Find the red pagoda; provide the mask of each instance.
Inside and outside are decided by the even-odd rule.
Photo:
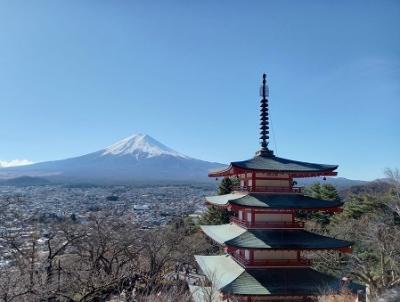
[[[228,209],[231,215],[229,224],[201,226],[203,232],[212,240],[223,246],[225,254],[214,256],[196,256],[196,261],[207,279],[207,286],[190,286],[195,301],[329,301],[357,301],[357,292],[363,288],[354,283],[319,272],[311,268],[311,261],[304,256],[307,251],[332,250],[343,253],[350,253],[352,242],[327,237],[304,230],[304,222],[296,219],[296,211],[319,211],[332,213],[340,211],[341,202],[321,200],[304,195],[302,187],[295,186],[295,178],[337,175],[337,166],[304,162],[277,157],[268,147],[269,136],[268,89],[265,73],[260,91],[260,132],[261,148],[254,157],[248,160],[233,162],[228,166],[208,173],[210,177],[222,177],[237,178],[238,185],[231,194],[207,197],[207,204]],[[346,284],[347,291],[342,291]]]

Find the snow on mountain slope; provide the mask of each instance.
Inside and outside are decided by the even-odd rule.
[[[119,141],[106,148],[102,153],[101,156],[110,155],[132,155],[138,159],[149,158],[162,155],[168,155],[187,159],[188,157],[184,155],[179,153],[172,149],[162,144],[153,138],[148,135],[138,133],[140,134],[135,134]]]
[[[0,179],[5,178],[25,176],[44,177],[53,180],[63,182],[90,182],[113,183],[128,183],[136,181],[202,181],[209,180],[207,176],[208,170],[224,166],[221,164],[195,159],[182,154],[164,145],[148,135],[142,134],[136,134],[117,142],[106,148],[85,155],[61,160],[42,162],[26,166],[6,168],[0,168]]]

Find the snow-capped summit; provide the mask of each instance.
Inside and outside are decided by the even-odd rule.
[[[169,182],[173,183],[190,181],[199,182],[209,181],[207,175],[208,170],[222,167],[222,164],[200,160],[186,156],[164,145],[148,135],[142,134],[135,134],[119,141],[106,148],[80,156],[60,160],[43,162],[25,166],[5,168],[0,168],[0,178],[13,176],[14,177],[25,176],[44,177],[49,180],[53,180],[57,182],[76,182],[110,184],[127,184],[149,182]]]
[[[138,159],[149,158],[162,155],[168,155],[183,158],[188,158],[188,157],[164,145],[148,135],[139,133],[130,136],[119,141],[104,149],[101,155],[103,156],[108,155],[130,155],[135,157]]]

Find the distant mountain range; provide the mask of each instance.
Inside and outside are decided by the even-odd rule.
[[[39,186],[52,184],[53,183],[44,178],[38,177],[25,176],[21,176],[19,177],[3,179],[0,179],[0,185],[13,186]]]
[[[373,194],[371,195],[379,194],[383,194],[389,192],[389,190],[393,188],[393,183],[389,182],[391,181],[387,179],[378,179],[373,181],[365,183],[358,185],[356,185],[339,190],[339,195],[343,198],[351,194]]]
[[[224,166],[223,164],[195,159],[169,148],[147,134],[136,134],[119,141],[109,147],[81,156],[67,159],[37,163],[29,165],[14,167],[0,167],[0,184],[17,185],[41,185],[49,182],[64,183],[82,183],[113,184],[157,182],[169,183],[196,182],[209,182],[208,170]],[[335,185],[340,191],[356,185],[361,185],[368,182],[357,180],[352,180],[340,177],[330,177],[325,180],[318,178],[297,179],[298,185],[307,186],[315,182],[328,183]]]
[[[343,190],[354,186],[358,186],[363,185],[368,183],[368,181],[356,180],[349,179],[341,177],[327,177],[324,181],[324,177],[314,177],[310,178],[296,179],[298,185],[303,186],[308,186],[313,184],[314,183],[318,182],[322,184],[331,184],[335,186],[338,190]]]
[[[217,168],[223,166],[222,164],[195,159],[180,153],[164,145],[148,135],[144,134],[136,134],[119,141],[104,149],[92,153],[77,157],[61,160],[43,162],[25,166],[5,168],[0,168],[0,178],[15,178],[24,176],[45,178],[57,182],[85,182],[108,183],[130,183],[136,181],[188,182],[195,181],[202,182],[208,179],[207,174],[210,169]]]

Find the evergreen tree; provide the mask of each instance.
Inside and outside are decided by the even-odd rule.
[[[311,197],[319,199],[321,195],[321,184],[319,183],[315,183],[309,187],[306,187],[305,190],[305,195],[311,196]]]
[[[307,188],[306,187],[305,194],[307,195],[317,199],[328,200],[336,201],[340,200],[340,198],[336,189],[333,185],[329,184],[325,184],[321,185],[320,183],[314,183],[314,184]]]
[[[213,206],[209,206],[206,212],[202,216],[199,222],[200,224],[213,225],[229,223],[229,217],[230,215],[227,209],[219,207]],[[221,195],[228,194],[232,192],[233,188],[236,184],[238,180],[225,177],[221,182],[218,188],[218,194]]]
[[[363,216],[369,213],[374,213],[383,212],[387,206],[385,205],[383,196],[379,199],[375,196],[367,194],[363,194],[359,195],[351,195],[347,198],[345,206],[343,208],[343,213],[337,217],[343,219],[343,218],[347,219],[351,218],[352,219],[358,219]]]
[[[231,179],[232,178],[225,177],[221,182],[218,189],[220,189],[219,190],[218,194],[221,195],[228,194],[232,192],[233,188],[233,183]]]
[[[334,185],[328,184],[315,183],[309,187],[305,189],[305,194],[314,198],[324,200],[339,201],[340,198],[336,189]],[[330,222],[332,215],[331,213],[325,213],[317,212],[313,213],[303,212],[298,213],[298,217],[304,218],[315,221],[321,225],[321,226],[326,227]]]
[[[340,201],[340,198],[336,189],[336,187],[330,184],[325,184],[321,186],[321,194],[320,198],[324,200]]]
[[[215,225],[229,223],[229,212],[224,208],[222,208],[214,206],[209,206],[207,210],[202,216],[199,222],[200,224],[209,225]]]

